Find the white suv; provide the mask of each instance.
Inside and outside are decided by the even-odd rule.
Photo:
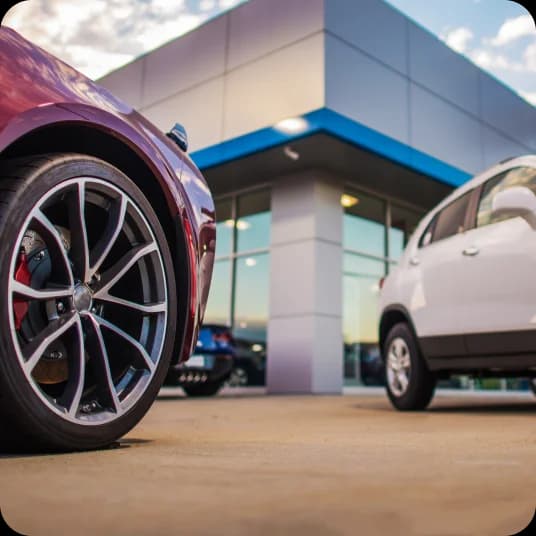
[[[401,410],[417,410],[426,408],[432,398],[437,380],[455,374],[504,377],[509,376],[528,377],[534,386],[536,375],[536,156],[525,156],[505,161],[472,179],[451,194],[422,220],[409,242],[400,263],[385,280],[380,296],[380,344],[385,365],[387,393],[394,406]]]

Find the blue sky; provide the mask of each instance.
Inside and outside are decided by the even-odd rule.
[[[525,8],[516,2],[508,0],[386,0],[392,5],[439,37],[456,50],[509,86],[532,103],[536,105],[536,29],[532,18]]]
[[[74,66],[92,78],[97,78],[170,40],[191,30],[214,16],[248,0],[28,0],[12,9],[4,22],[38,44]],[[509,86],[532,103],[536,105],[536,31],[532,18],[522,6],[510,0],[385,0],[435,34],[456,50]]]

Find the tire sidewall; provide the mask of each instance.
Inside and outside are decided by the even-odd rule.
[[[404,410],[415,410],[424,409],[429,403],[435,387],[435,381],[430,372],[418,347],[414,336],[407,324],[401,323],[394,326],[389,332],[384,345],[384,376],[386,391],[391,402],[397,409]],[[400,396],[393,393],[390,387],[387,374],[388,366],[388,354],[392,341],[397,338],[402,338],[408,347],[410,358],[409,383],[406,392]]]
[[[96,158],[74,155],[53,157],[49,164],[35,170],[18,190],[7,210],[6,224],[0,231],[0,263],[4,268],[0,273],[0,281],[4,294],[0,309],[0,320],[3,326],[9,326],[10,311],[6,297],[9,279],[11,275],[11,261],[14,249],[18,246],[16,240],[28,215],[33,208],[50,189],[70,179],[84,177],[100,179],[121,189],[134,201],[150,225],[160,250],[165,272],[169,307],[167,328],[161,357],[153,377],[138,401],[127,411],[115,420],[99,425],[83,425],[64,420],[42,401],[28,381],[20,365],[9,329],[0,330],[0,388],[2,406],[10,405],[10,415],[17,415],[20,430],[31,430],[27,437],[44,448],[74,450],[102,447],[124,435],[140,420],[150,407],[156,396],[169,366],[173,346],[176,323],[176,285],[171,256],[165,235],[151,206],[139,188],[118,169]]]

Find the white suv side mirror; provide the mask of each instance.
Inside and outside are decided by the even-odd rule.
[[[527,221],[532,228],[536,229],[536,195],[528,188],[524,186],[515,186],[498,192],[493,199],[492,204],[492,217],[501,217],[505,216],[512,217],[521,217]]]

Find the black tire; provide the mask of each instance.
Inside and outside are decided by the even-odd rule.
[[[250,381],[249,375],[246,369],[240,366],[235,366],[232,370],[227,380],[227,384],[231,387],[243,387],[249,385]]]
[[[436,377],[429,369],[419,350],[414,336],[408,325],[404,323],[398,323],[388,333],[383,349],[383,355],[385,366],[385,383],[388,396],[394,407],[402,411],[413,411],[424,410],[429,404],[433,397],[436,385]],[[409,370],[407,376],[407,388],[402,392],[395,392],[394,382],[390,382],[389,373],[389,354],[393,344],[396,344],[402,340],[405,344],[409,354]]]
[[[218,393],[222,386],[222,382],[208,382],[203,384],[193,385],[187,385],[182,387],[185,393],[190,397],[209,397],[214,396]]]
[[[0,450],[5,451],[72,451],[106,447],[131,430],[147,412],[157,395],[169,366],[175,336],[177,303],[174,271],[169,247],[159,221],[150,204],[139,188],[118,169],[99,159],[79,154],[50,154],[6,160],[0,164],[0,304],[0,322],[3,327],[0,331]],[[116,378],[111,371],[107,381],[94,371],[112,369],[112,359],[123,359],[128,352],[135,353],[135,346],[123,352],[115,350],[120,343],[114,343],[110,358],[107,352],[108,340],[116,335],[108,333],[104,324],[95,324],[94,333],[101,333],[100,337],[93,335],[92,344],[99,349],[99,365],[93,363],[90,375],[83,371],[73,383],[80,386],[78,398],[73,395],[71,420],[64,418],[40,391],[40,380],[34,380],[35,369],[24,372],[20,356],[19,332],[12,336],[9,328],[15,309],[10,310],[7,296],[17,295],[13,290],[15,255],[22,243],[18,241],[24,232],[25,238],[34,206],[42,208],[49,191],[58,191],[60,196],[69,196],[63,188],[89,177],[94,187],[110,188],[131,212],[118,218],[115,227],[117,233],[99,237],[101,241],[110,243],[108,250],[90,251],[89,227],[97,225],[98,218],[88,218],[89,205],[96,194],[84,182],[78,187],[84,232],[87,243],[85,266],[89,266],[93,255],[95,271],[104,270],[111,261],[107,256],[117,247],[119,238],[121,248],[139,221],[150,237],[157,261],[153,261],[153,250],[132,265],[137,275],[147,269],[138,267],[138,262],[150,267],[158,263],[160,278],[159,294],[166,293],[158,318],[159,326],[164,326],[161,339],[150,346],[151,354],[138,351],[139,357],[148,355],[153,364],[145,360],[144,383],[129,400],[129,393],[115,391]],[[86,330],[91,318],[106,319],[106,308],[118,305],[95,305],[97,298],[91,297],[92,305],[80,305],[73,294],[64,301],[77,319],[71,339],[78,337],[78,358],[66,352],[70,370],[74,359],[80,360],[82,370],[87,370],[92,357]],[[57,246],[66,274],[71,269],[70,281],[76,281],[73,258],[75,236],[69,215],[69,234],[74,240],[66,247]],[[101,424],[96,412],[106,410],[96,402],[104,384],[111,387],[107,395],[115,404]],[[106,213],[105,233],[112,229],[110,207],[104,204],[97,208]],[[43,349],[37,364],[49,357],[50,345]],[[52,247],[46,244],[44,251],[50,248],[49,265],[54,266]],[[129,272],[119,269],[112,277],[123,278]],[[80,287],[90,288],[83,279],[73,289]],[[117,265],[125,266],[119,253],[113,253],[118,257]],[[83,419],[92,419],[95,414],[95,421],[88,426]],[[87,403],[87,391],[95,402]],[[50,221],[57,231],[59,224],[54,222]]]

